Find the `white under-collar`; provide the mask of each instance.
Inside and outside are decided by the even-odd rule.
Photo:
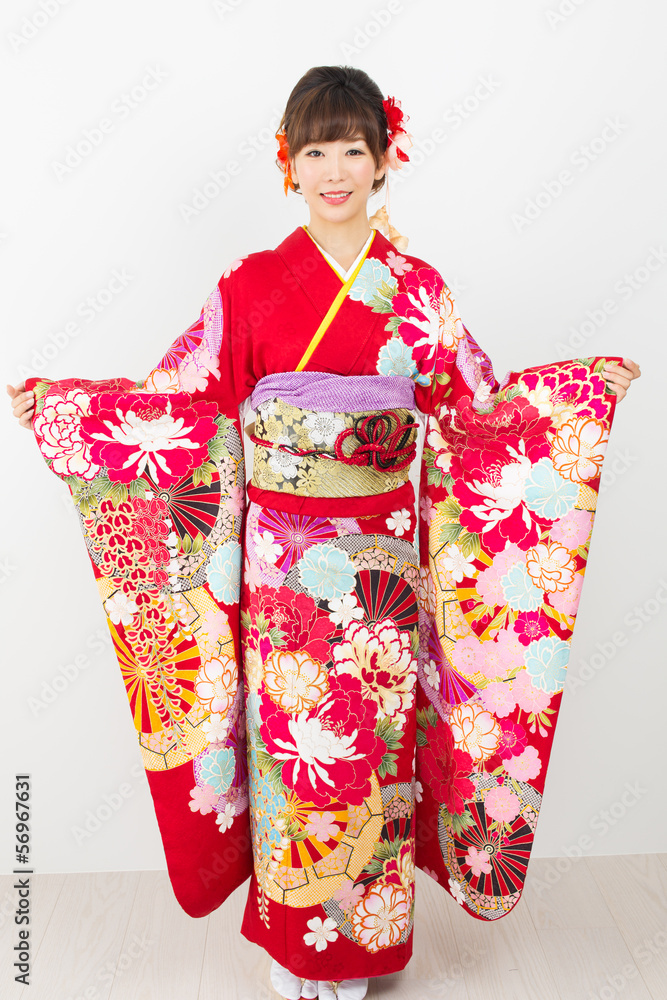
[[[366,252],[374,235],[374,230],[372,230],[368,238],[354,262],[347,271],[344,271],[340,264],[326,251],[312,235],[308,229],[308,234],[318,247],[323,255],[344,281],[351,275],[361,259]]]

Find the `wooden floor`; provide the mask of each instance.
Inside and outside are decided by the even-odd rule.
[[[413,957],[403,973],[371,980],[367,1000],[578,1000],[667,1000],[667,854],[563,859],[532,859],[525,891],[514,912],[490,924],[470,917],[428,877],[417,871],[417,898]],[[239,888],[219,910],[204,919],[190,919],[176,903],[165,871],[33,875],[32,971],[30,987],[15,984],[12,951],[18,939],[13,914],[17,899],[12,875],[0,876],[0,998],[6,1000],[278,1000],[269,983],[269,956],[239,934],[248,882]]]

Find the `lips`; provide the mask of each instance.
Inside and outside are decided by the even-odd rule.
[[[321,194],[321,197],[329,204],[344,204],[350,196],[352,192],[326,192]]]

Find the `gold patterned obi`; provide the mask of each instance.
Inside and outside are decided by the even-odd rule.
[[[253,407],[256,413],[255,426],[248,429],[255,446],[252,483],[258,489],[289,493],[297,496],[334,498],[372,496],[391,492],[405,486],[416,451],[417,424],[413,407],[382,404],[411,401],[406,387],[390,384],[388,394],[366,380],[396,383],[404,381],[398,376],[343,376],[304,372],[284,374],[283,379],[308,378],[305,391],[286,391],[285,386],[278,386],[273,396],[267,394],[280,376],[271,376],[271,384]],[[304,399],[308,402],[371,404],[357,410],[316,408],[300,405]],[[319,377],[318,392],[313,393],[312,382],[315,375]],[[414,394],[414,384],[408,379],[411,389]]]

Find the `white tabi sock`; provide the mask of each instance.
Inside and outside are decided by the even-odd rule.
[[[366,996],[368,985],[368,978],[362,979],[351,979],[340,981],[338,984],[335,993],[330,981],[318,981],[318,994],[319,1000],[336,1000],[336,995],[339,1000],[362,1000]]]
[[[302,997],[314,1000],[318,995],[318,986],[315,980],[305,980],[302,987],[301,978],[293,974],[273,959],[270,971],[271,982],[273,986],[285,1000],[298,1000]]]

